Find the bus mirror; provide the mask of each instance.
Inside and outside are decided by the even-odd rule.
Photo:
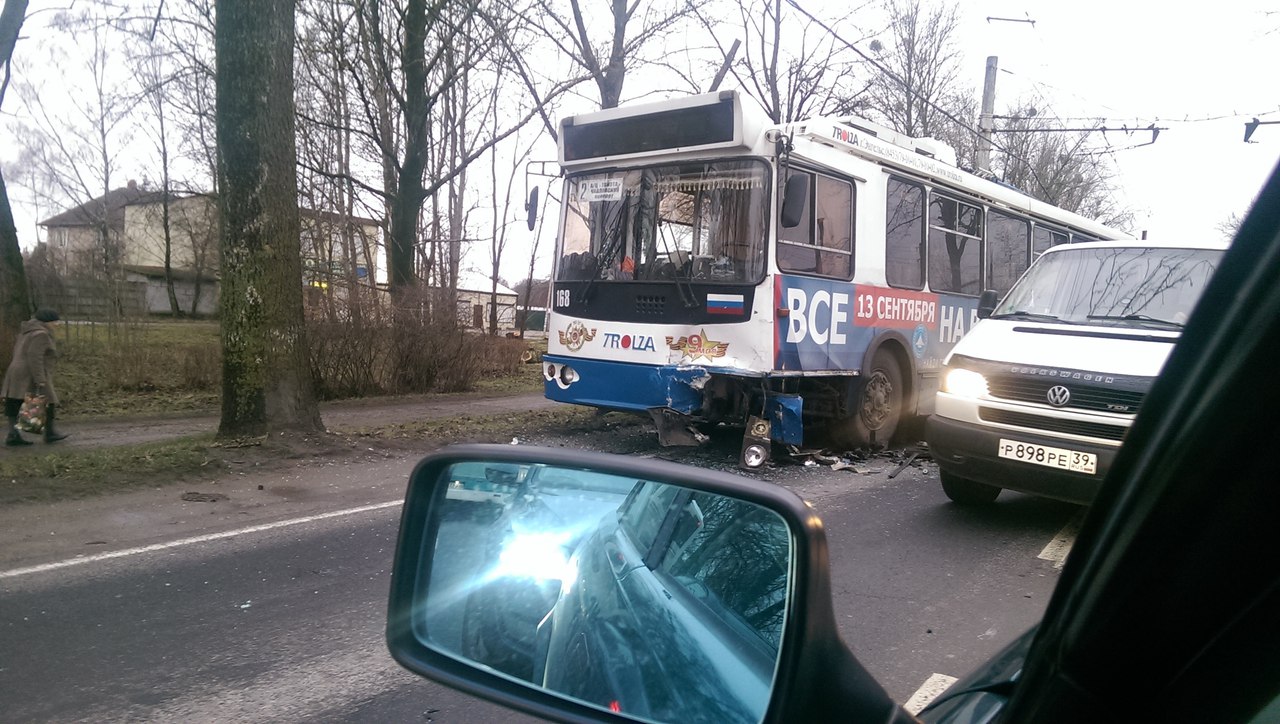
[[[534,230],[537,218],[537,209],[539,197],[539,188],[535,185],[530,191],[528,200],[526,204],[527,220],[527,226],[530,231]]]
[[[798,173],[788,177],[785,185],[783,203],[780,216],[780,223],[783,228],[793,228],[799,225],[804,216],[807,206],[809,190],[809,175],[804,173]]]
[[[998,291],[989,289],[982,292],[979,298],[977,312],[978,319],[985,319],[991,316],[998,302]]]

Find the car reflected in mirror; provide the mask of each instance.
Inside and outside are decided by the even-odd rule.
[[[469,459],[443,464],[418,483],[434,491],[420,542],[408,623],[415,644],[469,667],[597,709],[649,721],[690,722],[760,722],[769,706],[787,615],[794,552],[789,524],[777,512],[748,500],[645,478],[531,461]]]

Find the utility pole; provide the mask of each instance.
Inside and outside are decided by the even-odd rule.
[[[980,119],[980,132],[976,157],[976,165],[979,173],[990,173],[990,159],[992,147],[992,138],[994,130],[994,110],[996,77],[998,65],[998,56],[989,56],[986,60],[985,76]]]

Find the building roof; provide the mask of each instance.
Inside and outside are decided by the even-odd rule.
[[[149,191],[138,186],[135,181],[130,180],[127,186],[112,190],[101,196],[39,222],[40,227],[90,227],[102,224],[104,209],[107,217],[106,222],[109,227],[122,227],[124,222],[124,207],[133,203],[158,201],[163,198],[163,193],[158,191]]]
[[[40,227],[91,227],[101,223],[104,207],[107,214],[107,224],[111,227],[123,227],[125,206],[158,203],[164,201],[164,193],[160,191],[150,191],[138,186],[135,181],[130,180],[127,186],[112,190],[101,196],[39,222]],[[301,218],[336,224],[350,222],[363,226],[378,226],[379,222],[373,219],[299,207]],[[187,197],[170,193],[170,198],[174,200]],[[212,194],[190,194],[194,196],[207,196],[212,199]]]
[[[457,284],[458,291],[464,291],[489,294],[492,288],[492,282],[490,278],[479,271],[469,269],[460,271]],[[518,296],[516,292],[500,283],[496,287],[497,294],[504,296]]]
[[[328,211],[317,210],[304,207],[300,207],[299,211],[302,219],[311,219],[334,224],[353,223],[363,226],[379,226],[379,222],[373,219],[357,216]]]
[[[135,273],[150,278],[165,278],[164,266],[138,265],[124,265],[125,271]],[[170,270],[175,281],[193,281],[198,277],[193,269],[174,267]],[[211,271],[206,271],[198,276],[202,281],[217,282],[219,277]]]

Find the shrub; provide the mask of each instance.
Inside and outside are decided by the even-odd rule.
[[[321,399],[408,393],[469,391],[481,377],[515,374],[521,367],[520,357],[526,345],[519,340],[492,337],[439,323],[411,321],[373,327],[343,322],[316,322],[309,328],[312,369]]]

